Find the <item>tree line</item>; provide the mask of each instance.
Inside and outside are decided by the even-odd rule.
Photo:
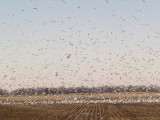
[[[107,86],[95,87],[83,87],[85,86],[77,87],[68,87],[68,88],[64,86],[58,87],[59,88],[54,87],[50,88],[45,87],[31,88],[22,88],[14,90],[10,92],[6,91],[8,90],[0,89],[0,95],[16,95],[33,94],[60,94],[77,93],[95,93],[110,92],[114,92],[112,93],[117,92],[160,92],[160,87],[158,86],[131,86],[133,85],[125,86],[109,86],[105,85]]]

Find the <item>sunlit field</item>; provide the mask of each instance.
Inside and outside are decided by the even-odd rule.
[[[0,96],[0,116],[1,120],[57,120],[159,120],[160,112],[160,93],[86,93],[84,94],[64,94],[42,95],[33,95],[11,96]]]

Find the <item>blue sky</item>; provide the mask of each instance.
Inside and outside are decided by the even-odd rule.
[[[0,33],[1,37],[0,42],[0,62],[1,66],[0,71],[0,82],[1,88],[13,89],[21,87],[54,86],[60,86],[63,84],[67,86],[78,86],[82,85],[89,86],[95,86],[104,84],[113,85],[126,85],[130,84],[135,85],[145,85],[158,84],[160,79],[158,70],[159,66],[160,50],[159,46],[160,24],[160,14],[158,14],[160,1],[158,0],[145,0],[145,3],[141,0],[108,0],[108,4],[105,0],[64,0],[65,2],[58,0],[13,0],[15,1],[6,0],[4,1],[0,1]]]

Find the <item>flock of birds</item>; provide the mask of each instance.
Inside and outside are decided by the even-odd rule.
[[[69,104],[78,103],[83,104],[83,103],[87,104],[92,103],[109,103],[113,104],[122,103],[160,103],[160,96],[158,95],[157,95],[153,97],[152,96],[146,97],[146,98],[139,95],[140,96],[136,98],[134,97],[121,97],[115,98],[109,97],[105,98],[101,93],[99,97],[95,97],[94,95],[88,95],[88,97],[84,99],[84,98],[79,96],[79,97],[75,95],[72,99],[70,97],[72,96],[64,97],[66,98],[56,95],[55,95],[51,97],[55,99],[50,99],[50,97],[49,96],[45,96],[40,99],[35,96],[29,96],[24,98],[20,100],[12,96],[4,98],[6,99],[1,101],[0,99],[0,105],[30,105],[43,104],[47,105],[54,104]]]
[[[129,85],[132,84],[156,84],[160,81],[159,76],[160,73],[158,59],[160,56],[160,49],[157,47],[159,43],[160,32],[156,31],[150,24],[141,22],[141,18],[143,16],[141,7],[136,10],[138,15],[141,14],[140,19],[137,15],[131,15],[130,18],[119,14],[114,8],[112,11],[111,20],[118,20],[119,22],[111,23],[112,28],[106,30],[108,20],[106,18],[102,18],[99,14],[100,20],[104,19],[103,26],[99,21],[99,25],[92,19],[86,17],[79,20],[78,15],[68,16],[63,20],[52,19],[52,16],[48,19],[44,19],[42,14],[42,19],[36,22],[34,19],[25,17],[24,21],[19,22],[15,17],[21,13],[9,13],[4,17],[13,18],[15,23],[7,23],[7,21],[0,21],[2,25],[1,32],[6,34],[7,30],[6,27],[14,34],[13,30],[18,31],[17,37],[13,38],[8,36],[8,40],[0,41],[0,54],[1,52],[0,61],[0,88],[7,88],[11,89],[26,87],[49,87],[65,85],[66,86],[95,86],[121,84]],[[34,13],[37,12],[37,14],[41,13],[37,5],[36,7],[33,7]],[[99,9],[94,7],[93,15]],[[21,12],[25,15],[26,10],[22,8]],[[83,9],[78,4],[77,11]],[[55,8],[49,5],[48,9],[53,9]],[[61,0],[65,5],[68,1]],[[29,26],[30,31],[24,30]],[[110,4],[110,1],[106,0],[107,4]],[[141,37],[138,32],[143,33]],[[136,23],[132,26],[131,22]],[[32,3],[35,0],[31,0]],[[101,12],[105,14],[105,11]],[[147,3],[143,0],[144,3]]]

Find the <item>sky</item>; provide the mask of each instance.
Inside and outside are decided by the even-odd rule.
[[[160,2],[159,0],[83,0],[13,0],[15,1],[7,0],[1,0],[0,3],[0,88],[5,89],[12,90],[25,87],[58,87],[63,85],[67,87],[87,86],[90,87],[94,86],[111,85],[159,85],[160,77],[159,65],[160,55],[160,22],[160,14],[157,14],[160,10],[159,6]]]

